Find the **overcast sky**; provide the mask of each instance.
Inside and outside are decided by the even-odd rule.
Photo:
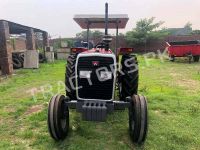
[[[165,21],[164,27],[183,27],[188,21],[192,23],[194,29],[200,29],[200,0],[106,0],[108,1],[102,0],[0,0],[0,19],[3,19],[26,25],[39,28],[48,31],[52,37],[70,37],[75,36],[76,33],[82,31],[80,27],[73,21],[74,14],[104,14],[104,3],[107,2],[109,3],[109,13],[117,13],[128,14],[130,19],[125,30],[119,30],[123,33],[127,31],[132,29],[135,25],[136,21],[142,18],[156,17],[157,22],[158,20]]]

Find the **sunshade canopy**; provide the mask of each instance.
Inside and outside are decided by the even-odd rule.
[[[82,29],[87,29],[89,27],[91,29],[100,29],[105,28],[105,15],[75,15],[73,19],[74,19],[76,23],[77,22]],[[129,20],[128,15],[124,14],[112,14],[108,15],[108,28],[111,29],[115,29],[117,26],[117,22],[118,24],[118,28],[120,29],[125,28],[126,25],[128,21]]]

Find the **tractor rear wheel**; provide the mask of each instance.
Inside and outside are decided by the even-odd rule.
[[[48,110],[48,122],[47,120],[49,132],[52,138],[58,141],[63,139],[67,136],[69,129],[69,112],[68,107],[65,107],[64,102],[64,98],[66,98],[62,95],[56,95],[52,97],[49,103]]]
[[[71,54],[70,54],[68,58],[66,67],[65,80],[66,90],[66,94],[70,99],[75,100],[76,100],[76,91],[74,87],[75,87],[75,66],[76,62],[77,54],[73,53]]]
[[[199,56],[193,56],[194,63],[195,62],[199,62]]]
[[[148,129],[148,118],[147,105],[147,101],[145,97],[143,96],[133,95],[130,102],[129,113],[129,130],[131,138],[134,143],[141,144],[146,140],[146,137]]]
[[[124,100],[127,98],[125,97],[131,96],[135,94],[137,94],[138,90],[138,81],[139,77],[138,72],[138,66],[137,57],[134,55],[124,55],[122,56],[121,65],[121,72],[122,70],[119,81],[119,86],[120,100]]]

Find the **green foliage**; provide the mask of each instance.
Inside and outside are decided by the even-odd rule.
[[[73,47],[73,43],[74,43],[73,39],[65,38],[62,38],[54,40],[53,46],[55,50],[60,48],[61,46],[61,42],[65,42],[68,43],[68,47]]]
[[[186,29],[191,32],[192,32],[192,23],[188,22],[187,22],[184,27]]]
[[[69,39],[65,38],[66,39],[61,39],[64,41],[68,43],[68,47],[73,47],[73,39]]]
[[[136,27],[135,30],[140,33],[144,35],[153,31],[159,27],[165,22],[161,21],[157,22],[159,23],[154,23],[155,17],[151,17],[153,18],[146,19],[148,18],[142,19],[136,23]]]
[[[53,45],[54,50],[56,50],[60,48],[60,41],[56,40],[54,40]]]
[[[95,38],[101,38],[104,34],[104,33],[98,30],[96,30],[92,32],[92,34],[93,38],[97,37]]]
[[[193,35],[200,35],[200,30],[194,30],[190,33]]]
[[[162,30],[150,32],[148,36],[148,39],[149,41],[162,39],[168,35],[170,34],[164,29],[160,29]]]
[[[76,34],[76,38],[81,39],[82,39],[86,40],[87,38],[87,31],[83,31],[81,32]],[[89,38],[93,37],[92,36],[92,31],[90,29],[89,34]]]
[[[136,23],[136,28],[132,29],[132,31],[128,31],[125,36],[126,42],[127,40],[128,45],[132,46],[136,45],[140,45],[149,42],[151,40],[153,40],[160,39],[164,37],[169,33],[165,30],[157,30],[159,31],[155,30],[160,27],[164,22],[162,21],[160,21],[156,23],[154,23],[155,18],[153,17],[148,19],[147,18],[143,19],[142,19]]]
[[[104,33],[98,30],[92,31],[90,29],[89,34],[89,39],[96,39],[101,38],[104,34]],[[88,39],[87,38],[87,31],[83,31],[81,32],[76,34],[76,38],[84,40]]]

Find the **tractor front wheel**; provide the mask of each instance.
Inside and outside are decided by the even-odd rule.
[[[130,99],[129,116],[129,130],[131,138],[134,143],[141,144],[145,141],[148,129],[148,118],[147,105],[147,101],[145,97],[143,96],[133,95],[131,99]]]
[[[48,122],[47,120],[49,132],[52,138],[57,141],[60,140],[64,139],[67,136],[69,128],[69,111],[68,107],[65,106],[64,101],[65,97],[62,95],[56,95],[52,97],[49,103],[48,110]]]

